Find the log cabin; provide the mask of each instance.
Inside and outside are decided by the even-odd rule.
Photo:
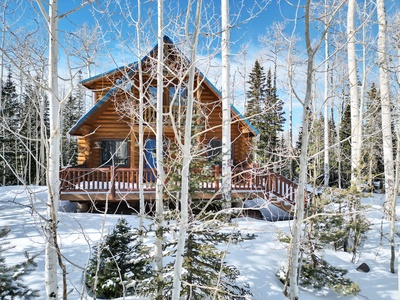
[[[78,165],[65,167],[60,172],[60,199],[77,202],[86,208],[106,201],[117,203],[124,201],[133,206],[139,202],[139,187],[143,186],[145,199],[149,203],[155,200],[155,185],[156,171],[155,148],[157,142],[162,142],[165,161],[172,157],[176,160],[179,156],[178,141],[183,139],[182,135],[186,112],[188,70],[191,63],[172,41],[169,37],[164,37],[163,90],[163,141],[156,141],[157,69],[157,45],[139,61],[83,80],[81,84],[93,93],[94,106],[70,129],[69,134],[77,137],[78,149]],[[245,199],[251,197],[266,197],[272,195],[281,197],[283,207],[293,204],[296,185],[285,178],[262,168],[256,168],[251,158],[253,140],[260,132],[232,105],[231,110],[231,131],[232,197],[236,199]],[[221,92],[196,67],[193,96],[194,100],[193,122],[194,144],[199,157],[208,164],[208,168],[212,178],[198,184],[198,191],[190,197],[197,200],[220,199],[221,168],[218,160],[221,153],[222,127]],[[144,167],[139,181],[139,164],[142,160]],[[139,141],[143,141],[144,152],[140,152]]]

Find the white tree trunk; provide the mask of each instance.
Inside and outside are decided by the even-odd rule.
[[[4,62],[4,55],[3,51],[0,51],[1,52],[0,55],[0,108],[2,111],[3,107],[2,98],[3,82]],[[2,25],[3,23],[1,34],[1,46],[0,44],[1,49],[4,49],[5,43],[6,26],[5,25],[6,20],[5,16],[6,12],[6,4],[3,9],[4,9],[2,13]],[[3,183],[3,187],[5,185],[4,181]],[[4,175],[4,179],[5,181],[5,177]],[[5,157],[4,154],[3,157]]]
[[[325,100],[324,109],[324,186],[327,187],[329,186],[329,128],[329,61],[328,63],[329,55],[329,38],[327,33],[325,39],[325,63],[324,86],[324,102]],[[325,24],[325,30],[327,30],[327,24]],[[327,10],[325,7],[325,11]],[[325,3],[326,6],[326,0]]]
[[[305,189],[307,182],[308,144],[309,134],[308,121],[310,116],[312,93],[313,79],[314,69],[313,64],[315,52],[311,49],[310,28],[310,0],[308,0],[305,9],[305,34],[308,58],[307,63],[307,75],[305,99],[303,105],[303,110],[302,125],[303,129],[301,151],[299,159],[300,161],[300,165],[298,189],[296,197],[295,212],[293,221],[291,247],[289,253],[289,284],[290,284],[288,292],[289,299],[294,300],[299,299],[299,287],[298,278],[301,243],[302,223],[303,225],[305,202]]]
[[[139,60],[138,66],[139,86],[139,123],[138,137],[139,149],[139,173],[138,177],[139,185],[139,209],[140,221],[139,228],[142,233],[143,227],[145,211],[144,190],[143,182],[144,160],[143,161],[144,153],[144,126],[143,122],[144,104],[144,89],[143,82],[142,65]],[[141,45],[141,0],[138,0],[136,32],[137,38],[138,56],[140,61],[142,56]]]
[[[391,249],[390,268],[390,272],[394,274],[395,272],[395,260],[396,256],[395,251],[395,244],[396,222],[396,212],[397,196],[399,188],[400,156],[400,130],[398,127],[397,132],[397,147],[395,167],[396,171],[394,189],[391,210],[392,215],[391,216],[390,241]],[[400,108],[400,96],[398,96],[398,102],[397,107]],[[400,114],[398,119],[400,122]]]
[[[40,94],[40,136],[42,137],[40,142],[39,159],[38,163],[37,164],[37,184],[43,185],[46,181],[42,178],[45,178],[46,164],[47,164],[45,156],[46,152],[46,141],[45,139],[47,136],[46,132],[45,117],[46,106],[44,92],[43,90]]]
[[[397,299],[400,300],[400,272],[398,272],[398,294]],[[398,270],[400,270],[400,249],[399,247],[398,256],[398,260],[397,267],[398,265]]]
[[[359,169],[361,146],[359,143],[360,139],[360,132],[361,124],[359,118],[359,107],[358,84],[357,69],[356,54],[355,31],[354,25],[355,9],[355,0],[349,0],[348,4],[347,23],[347,32],[348,42],[347,46],[348,56],[348,66],[350,90],[351,127],[351,183],[352,187],[358,189],[360,184],[359,179]]]
[[[396,260],[395,251],[395,239],[396,213],[397,197],[400,185],[400,129],[398,126],[396,133],[397,141],[396,163],[395,172],[395,178],[392,208],[390,237],[391,247],[390,272],[395,273],[395,258]],[[398,39],[400,36],[400,32],[398,32],[396,38],[397,36],[397,49],[398,56],[397,58],[399,64],[400,62],[400,42]],[[400,92],[397,95],[397,109],[400,110]],[[400,79],[397,75],[397,87],[400,88]],[[398,114],[397,119],[397,123],[400,124],[400,114]],[[398,290],[399,288],[398,295],[400,300],[400,285],[398,285]],[[398,271],[398,279],[400,284],[400,272]],[[398,74],[400,74],[400,65],[398,65]],[[397,19],[397,24],[400,25],[400,19]],[[398,270],[400,270],[399,265]],[[397,17],[400,18],[400,16]]]
[[[230,83],[230,35],[229,12],[229,0],[221,0],[222,30],[222,39],[221,43],[222,55],[222,88],[221,92],[222,96],[222,195],[225,208],[229,209],[231,206],[231,132],[231,106]]]
[[[188,74],[187,99],[186,115],[184,137],[184,143],[182,149],[183,157],[181,175],[180,221],[179,224],[178,240],[175,264],[174,265],[174,270],[172,300],[179,300],[182,281],[182,275],[184,252],[186,241],[187,231],[189,224],[189,178],[190,164],[192,160],[191,148],[192,144],[192,123],[194,104],[194,92],[195,68],[195,64],[197,52],[198,36],[199,32],[202,0],[197,1],[196,18],[193,35],[193,41],[190,42],[190,36],[186,36],[186,40],[190,43],[191,53],[190,62],[191,63]],[[188,5],[188,13],[191,13],[191,2]]]
[[[3,102],[2,98],[3,82],[4,62],[4,53],[5,52],[1,51],[0,62],[0,109],[3,110]],[[6,12],[6,6],[4,6],[4,8],[2,16],[2,25],[3,23],[2,30],[1,45],[1,49],[4,49],[5,43],[5,38],[6,28],[5,24],[6,20],[5,16]],[[5,157],[5,143],[3,143],[2,152],[3,157]],[[3,181],[2,183],[4,187],[6,184],[6,176],[3,175]],[[2,125],[1,132],[2,138],[5,133],[4,131],[5,131],[4,127]],[[2,162],[1,163],[2,168],[4,168],[5,164],[6,163]]]
[[[46,218],[47,222],[45,226],[46,243],[45,252],[45,267],[46,299],[58,299],[57,262],[57,232],[59,193],[60,143],[60,131],[59,116],[60,114],[58,92],[58,26],[58,0],[51,0],[49,7],[49,74],[48,78],[49,90],[48,98],[49,102],[49,113],[50,125],[49,148],[47,180],[48,192],[47,209]]]
[[[58,0],[52,0],[48,3],[49,7],[49,13],[47,14],[43,5],[42,0],[36,0],[37,3],[47,23],[49,36],[48,81],[48,96],[49,106],[50,134],[48,144],[48,149],[46,181],[48,190],[48,194],[46,216],[46,223],[44,227],[44,232],[46,240],[45,249],[45,277],[46,299],[58,299],[57,262],[63,271],[63,298],[67,299],[66,272],[65,266],[62,261],[57,239],[58,217],[59,195],[60,182],[59,178],[60,162],[60,152],[61,130],[60,117],[61,115],[60,102],[58,90],[58,23],[60,19],[90,3],[90,1],[83,3],[79,6],[71,11],[60,16],[58,13]]]
[[[163,98],[164,78],[163,74],[164,64],[163,22],[163,0],[158,0],[158,48],[157,71],[157,102],[156,113],[157,111],[156,120],[156,162],[157,166],[156,193],[156,214],[155,212],[156,226],[155,253],[155,265],[157,289],[156,299],[162,299],[163,289],[163,254],[162,250],[163,244],[163,199],[164,177],[165,179],[163,160]]]
[[[364,107],[364,101],[365,91],[367,80],[367,46],[366,31],[367,21],[365,20],[363,21],[362,30],[362,80],[360,89],[360,93],[359,118],[360,128],[359,141],[360,149],[359,147],[360,155],[359,153],[360,160],[362,157],[361,151],[362,149],[362,135],[363,137],[362,127],[364,115],[363,109]],[[367,16],[367,0],[364,0],[364,15]],[[370,178],[369,182],[372,182],[372,178]]]
[[[388,67],[386,55],[386,20],[384,0],[377,0],[377,10],[379,27],[378,42],[379,77],[381,102],[382,124],[383,147],[385,182],[385,205],[387,217],[391,219],[392,213],[392,202],[394,198],[394,167],[393,152],[392,131],[391,127],[392,123],[391,110],[391,102],[389,88],[389,82]]]

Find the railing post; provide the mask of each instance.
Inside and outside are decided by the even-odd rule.
[[[111,191],[110,189],[111,200],[114,200],[115,198],[115,173],[114,175],[115,168],[112,166],[110,166],[111,182]]]

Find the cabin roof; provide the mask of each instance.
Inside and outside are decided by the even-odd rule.
[[[137,64],[137,62],[135,62],[127,65],[121,66],[111,70],[104,72],[88,78],[81,80],[80,82],[83,86],[88,87],[89,84],[98,79],[101,78],[105,77],[118,72],[122,72],[125,69],[129,68],[134,68],[135,64]]]
[[[96,114],[108,101],[111,96],[124,84],[124,80],[139,66],[137,61],[124,66],[123,66],[104,72],[81,81],[81,84],[86,87],[91,83],[103,77],[118,73],[128,69],[128,73],[116,82],[115,86],[111,88],[109,92],[101,99],[84,115],[78,121],[69,131],[69,134],[74,135],[79,135],[78,131],[80,127],[84,125],[86,121]],[[260,133],[250,122],[250,121],[243,116],[232,104],[231,107],[231,111],[239,117],[251,130],[255,135],[259,135]],[[215,93],[217,96],[222,97],[221,93],[207,77],[200,71],[196,69],[197,71],[204,80],[206,84],[210,87],[211,91]],[[158,44],[153,47],[149,54],[145,56],[141,59],[141,63],[147,59],[158,48]],[[164,42],[169,44],[174,45],[172,41],[168,36],[164,36]]]

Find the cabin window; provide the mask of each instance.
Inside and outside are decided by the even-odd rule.
[[[222,163],[222,141],[220,140],[211,140],[209,144],[208,157],[209,161],[215,162],[213,163],[216,165],[221,165]],[[231,147],[231,158],[233,162],[234,156],[234,145],[232,142]]]
[[[101,143],[102,152],[101,150],[101,161],[102,165],[109,166],[129,166],[129,145],[128,141],[124,140],[104,140]]]
[[[157,87],[155,86],[150,86],[149,89],[149,100],[150,104],[153,104],[151,105],[156,106],[157,102]]]
[[[169,104],[173,103],[171,104],[174,106],[186,106],[187,98],[187,90],[185,87],[181,87],[179,88],[176,86],[173,85],[168,87]]]

